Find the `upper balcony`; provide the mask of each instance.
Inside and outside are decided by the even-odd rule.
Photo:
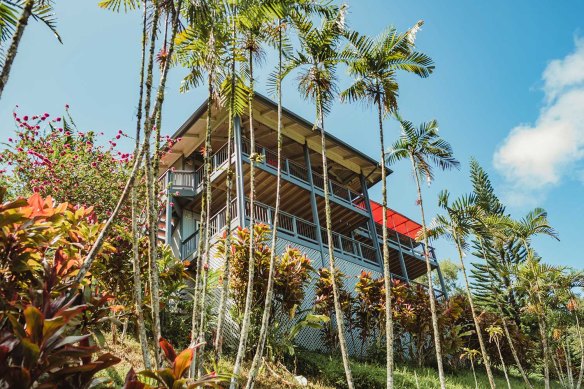
[[[316,194],[323,198],[325,181],[323,176],[288,158],[282,158],[282,164],[281,171],[283,179],[308,191],[312,191],[311,180]],[[204,170],[204,165],[194,171],[176,170],[168,172],[171,193],[178,197],[194,197],[201,193]],[[365,196],[329,178],[328,184],[329,197],[332,202],[350,209],[366,217]],[[226,143],[211,156],[211,181],[223,179],[229,157]],[[256,153],[262,156],[261,161],[256,163],[256,167],[275,176],[277,172],[277,152],[261,145],[256,142]],[[251,147],[249,139],[243,137],[242,148],[242,158],[244,162],[250,163],[249,155]],[[236,157],[233,151],[231,161]]]

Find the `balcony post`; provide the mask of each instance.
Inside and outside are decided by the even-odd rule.
[[[243,227],[247,224],[245,214],[245,204],[244,181],[242,158],[242,143],[241,120],[238,115],[234,120],[234,137],[235,167],[236,201],[236,217],[238,217],[238,224]],[[231,163],[231,156],[228,155],[229,167]],[[228,226],[229,230],[232,226]]]
[[[410,282],[403,254],[401,241],[399,237],[399,235],[397,231],[395,231],[397,242],[398,248],[399,248],[398,252],[399,252],[400,267],[403,274],[403,276],[408,283]]]
[[[366,209],[368,216],[368,225],[369,233],[373,241],[373,245],[375,249],[377,261],[379,265],[383,270],[383,259],[379,240],[372,213],[365,176],[361,172],[360,176],[361,188],[364,199]]]
[[[314,184],[310,157],[310,153],[306,140],[303,147],[304,149],[304,153],[305,165],[308,171],[308,177],[310,188],[310,197],[312,214],[313,218],[313,222],[316,227],[316,237],[319,247],[321,255],[321,262],[323,267],[326,267],[324,249],[323,245],[321,228],[320,224],[318,211]]]
[[[171,177],[170,172],[166,174],[165,184],[166,186],[166,207],[165,230],[165,238],[166,244],[171,245],[172,233],[172,223],[171,225],[172,217],[172,208],[171,203],[172,205],[171,181]]]
[[[438,274],[439,280],[441,287],[443,295],[446,299],[448,298],[447,291],[446,292],[445,282],[439,265],[438,264],[436,269]]]

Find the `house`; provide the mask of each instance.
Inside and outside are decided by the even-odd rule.
[[[323,181],[320,131],[313,131],[313,124],[283,108],[282,115],[283,143],[281,209],[278,231],[278,251],[289,245],[297,247],[308,255],[315,268],[328,265],[328,250],[326,232],[323,185],[329,185],[336,266],[348,277],[347,286],[351,289],[362,270],[371,271],[374,277],[382,274],[381,222],[385,216],[389,230],[390,269],[393,278],[412,283],[427,272],[423,252],[423,245],[415,240],[416,233],[421,229],[421,225],[390,208],[384,217],[381,205],[369,198],[368,190],[381,181],[381,168],[378,161],[326,132],[329,182]],[[202,149],[205,137],[207,104],[205,101],[172,137],[178,140],[161,160],[161,177],[167,190],[165,211],[160,224],[159,236],[171,246],[176,256],[188,261],[196,256],[199,239],[199,216],[202,192],[203,165]],[[250,163],[249,118],[245,116],[235,120],[232,154],[229,159],[227,143],[228,117],[226,109],[212,108],[212,174],[211,234],[216,235],[225,227],[226,195],[226,166],[230,162],[235,173],[231,202],[232,227],[249,225],[249,173]],[[256,221],[272,224],[276,195],[277,156],[276,152],[277,104],[256,93],[253,108],[256,150],[263,158],[256,165],[256,195],[254,211]],[[436,288],[437,295],[444,295],[444,284],[433,248],[429,248],[432,269],[437,273],[441,288]],[[220,266],[220,260],[215,260],[214,266]]]

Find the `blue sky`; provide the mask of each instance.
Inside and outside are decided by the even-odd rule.
[[[546,208],[562,239],[559,243],[547,238],[535,239],[535,248],[548,261],[582,268],[582,255],[578,243],[582,230],[580,224],[584,211],[584,21],[584,2],[567,0],[560,2],[527,0],[505,1],[420,1],[350,0],[349,25],[363,33],[375,35],[391,24],[404,31],[421,18],[426,22],[417,39],[418,48],[431,56],[436,64],[436,72],[424,81],[414,76],[400,76],[401,93],[399,102],[402,115],[415,123],[436,118],[440,123],[442,136],[450,141],[463,166],[460,172],[440,173],[424,194],[431,215],[436,212],[436,193],[445,187],[456,195],[469,191],[468,160],[475,156],[490,174],[498,193],[514,216],[519,217],[535,206]],[[61,113],[65,104],[70,105],[78,126],[114,135],[119,129],[133,131],[138,81],[140,22],[138,14],[115,14],[99,9],[95,1],[61,0],[56,4],[58,27],[64,42],[61,46],[47,29],[35,23],[26,31],[7,87],[0,101],[0,130],[3,142],[13,130],[12,111],[18,103],[20,113]],[[356,147],[376,157],[378,153],[374,113],[357,106],[344,106],[337,102],[327,120],[326,129]],[[203,89],[180,95],[177,88],[184,71],[173,69],[168,84],[163,131],[171,134],[204,99]],[[396,165],[390,180],[390,206],[418,220],[415,191],[408,164]],[[312,105],[299,99],[293,77],[285,82],[284,105],[310,120],[314,118]],[[439,256],[455,258],[455,252],[447,242],[436,242]],[[394,140],[399,131],[395,122],[387,120],[387,138]],[[265,76],[271,71],[269,59],[259,78],[260,90],[265,92]],[[346,86],[350,80],[341,71],[341,85]],[[379,188],[375,188],[371,197],[379,199]]]

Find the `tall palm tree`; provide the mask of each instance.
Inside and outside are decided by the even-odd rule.
[[[188,26],[177,36],[177,59],[183,67],[189,68],[189,72],[182,82],[180,90],[184,92],[204,84],[207,89],[207,109],[205,138],[203,150],[203,170],[201,206],[196,269],[191,325],[191,344],[200,343],[204,340],[205,325],[206,295],[208,274],[207,270],[210,258],[211,239],[210,224],[212,197],[211,175],[212,169],[212,144],[211,140],[212,124],[212,111],[214,106],[219,104],[221,83],[224,76],[223,61],[229,36],[226,16],[215,0],[189,3],[185,10]],[[190,375],[194,376],[199,358],[195,358],[191,366]],[[197,356],[202,355],[204,351],[204,346],[197,348]]]
[[[143,310],[143,297],[140,273],[141,267],[139,249],[139,232],[137,220],[137,191],[134,186],[131,191],[132,227],[133,277],[136,320],[144,365],[146,369],[151,369],[151,362]],[[143,110],[144,88],[144,82],[146,62],[146,48],[148,40],[148,1],[144,0],[142,10],[142,32],[141,61],[139,81],[139,97],[136,118],[136,129],[134,154],[135,159],[140,147],[140,142]],[[100,7],[118,12],[122,5],[125,11],[138,8],[140,4],[138,0],[105,0],[99,3]]]
[[[315,104],[316,116],[313,130],[321,132],[322,164],[324,187],[326,228],[328,245],[329,267],[332,275],[335,271],[335,264],[331,214],[328,182],[328,162],[326,152],[326,135],[324,127],[324,115],[330,110],[333,100],[338,89],[337,85],[336,68],[339,63],[347,59],[338,51],[341,39],[345,33],[345,19],[346,8],[344,4],[332,18],[325,18],[319,28],[315,26],[307,18],[297,23],[298,35],[302,49],[295,53],[290,60],[285,73],[297,68],[302,68],[298,77],[300,91],[304,98],[312,100]],[[343,313],[340,302],[340,292],[337,283],[334,279],[332,283],[333,290],[335,313],[340,347],[348,387],[352,389],[354,385],[349,362],[349,358],[344,330]]]
[[[254,90],[254,66],[256,61],[261,61],[265,53],[262,44],[266,36],[266,17],[262,9],[261,2],[251,1],[242,1],[239,17],[242,34],[242,50],[246,56],[247,62],[243,68],[249,82],[248,98],[247,102],[248,110],[250,145],[249,153],[250,165],[250,173],[249,178],[250,182],[249,201],[249,230],[250,236],[249,247],[248,278],[242,325],[239,340],[238,351],[236,357],[236,362],[242,360],[246,352],[247,340],[251,324],[251,314],[253,295],[253,289],[255,273],[255,263],[254,256],[256,247],[254,239],[255,189],[255,164],[260,160],[255,150],[255,137],[253,108]],[[242,214],[242,220],[246,220]]]
[[[52,4],[51,0],[34,0],[16,1],[0,0],[0,50],[2,43],[12,38],[5,56],[0,56],[0,64],[2,64],[2,68],[0,72],[0,98],[8,81],[13,63],[16,57],[19,46],[25,29],[31,17],[45,24],[54,34],[58,40],[62,43],[61,39],[57,31]],[[18,12],[21,12],[19,17],[17,17]]]
[[[146,121],[145,128],[154,126],[154,151],[150,154],[150,146],[147,142],[145,159],[147,194],[147,213],[149,240],[150,278],[154,342],[157,369],[161,360],[160,346],[158,340],[161,336],[160,309],[159,273],[158,264],[158,210],[158,181],[155,177],[159,170],[160,150],[161,117],[162,113],[160,108],[164,99],[164,94],[158,89],[155,104],[154,111]],[[171,23],[170,47],[174,47],[175,39],[179,26],[179,17],[181,12],[182,0],[167,2],[157,5],[156,13],[167,15],[164,22],[165,28],[167,24]],[[170,63],[168,55],[173,55],[167,48],[167,38],[165,35],[163,43],[162,57],[160,62],[162,77],[167,73]],[[157,29],[157,25],[153,24],[152,28]]]
[[[491,388],[495,388],[496,386],[491,369],[490,359],[486,349],[481,328],[475,306],[465,267],[463,250],[469,249],[467,240],[473,229],[473,224],[476,219],[476,214],[480,213],[480,209],[475,204],[475,199],[474,195],[469,195],[463,196],[450,203],[449,198],[450,194],[446,189],[439,194],[439,206],[446,211],[446,215],[438,215],[432,222],[429,230],[425,232],[431,237],[445,237],[454,242],[458,253],[467,295],[476,332],[479,342],[480,349]]]
[[[276,202],[272,222],[272,230],[270,260],[264,305],[260,330],[256,349],[246,385],[246,389],[250,389],[254,387],[255,380],[260,368],[269,328],[269,323],[273,299],[275,263],[276,256],[277,231],[279,222],[281,179],[282,123],[282,81],[284,77],[283,57],[290,54],[291,48],[286,35],[286,28],[289,22],[293,24],[297,17],[317,13],[324,15],[330,15],[334,8],[327,4],[315,3],[311,0],[269,0],[264,3],[264,12],[267,18],[275,21],[275,25],[270,25],[267,31],[268,35],[275,44],[278,54],[278,65],[275,73],[271,78],[271,85],[274,89],[277,101],[277,169]]]
[[[387,162],[391,164],[404,159],[410,160],[417,188],[417,202],[420,208],[423,229],[424,255],[426,263],[428,279],[428,289],[438,369],[441,388],[445,389],[445,380],[442,357],[442,352],[436,307],[436,300],[431,273],[432,269],[429,257],[427,227],[423,203],[420,179],[425,179],[429,183],[434,179],[434,165],[443,170],[459,168],[459,163],[455,158],[450,144],[438,135],[438,122],[434,120],[427,123],[422,123],[417,129],[411,122],[404,120],[398,115],[396,115],[402,129],[402,133],[399,139],[392,145],[387,154]]]
[[[424,22],[420,21],[405,33],[399,34],[394,27],[390,27],[376,38],[372,39],[354,32],[349,35],[351,57],[355,58],[349,63],[349,72],[355,79],[354,83],[346,90],[341,93],[341,101],[362,102],[368,106],[376,106],[378,115],[380,150],[381,154],[380,158],[382,182],[382,204],[383,214],[387,214],[387,187],[386,168],[384,152],[385,148],[384,140],[383,119],[388,113],[397,111],[397,101],[399,86],[396,77],[398,70],[414,73],[421,77],[428,77],[434,69],[433,60],[424,54],[414,51],[414,36]],[[385,293],[386,337],[387,388],[393,388],[393,323],[391,303],[391,287],[387,222],[384,216],[382,223],[383,258]]]
[[[531,239],[537,235],[545,235],[553,238],[559,241],[559,236],[557,232],[550,224],[547,216],[547,212],[542,208],[535,208],[524,217],[512,225],[513,234],[518,237],[522,242],[525,248],[528,253],[532,251],[531,246]]]

